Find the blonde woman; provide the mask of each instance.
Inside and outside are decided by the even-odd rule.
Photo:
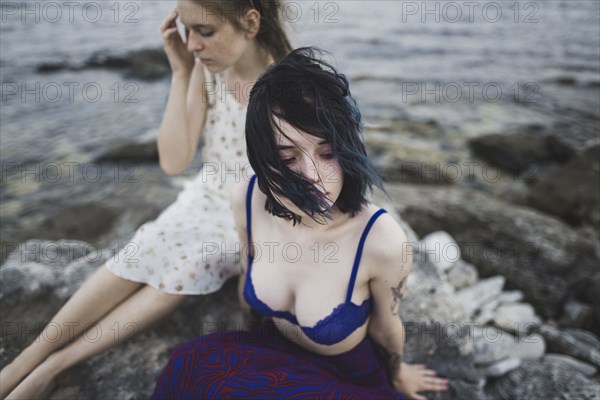
[[[232,249],[237,239],[229,203],[229,194],[233,185],[251,172],[246,155],[244,128],[249,89],[266,67],[285,56],[291,48],[279,17],[280,1],[267,0],[229,0],[225,1],[179,0],[176,7],[161,26],[165,49],[172,71],[172,81],[168,101],[158,136],[160,167],[171,176],[185,170],[194,157],[199,141],[203,137],[202,159],[206,166],[184,189],[173,203],[154,221],[141,226],[130,242],[136,250],[131,252],[131,246],[108,261],[83,284],[50,321],[55,324],[69,323],[75,327],[75,335],[81,334],[84,327],[96,324],[105,332],[116,325],[121,331],[116,342],[113,335],[104,335],[94,344],[80,337],[69,343],[66,336],[55,342],[36,340],[0,372],[0,399],[32,399],[48,397],[58,374],[130,338],[132,330],[138,333],[171,313],[187,295],[207,294],[218,290],[226,280],[238,274],[241,268],[233,257],[223,260],[220,252],[207,251],[206,243],[215,243]],[[182,41],[176,27],[177,17],[185,25],[186,43]]]

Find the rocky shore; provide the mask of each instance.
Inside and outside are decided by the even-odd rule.
[[[598,145],[581,152],[561,148],[535,157],[523,157],[544,172],[526,182],[505,182],[503,196],[487,188],[495,185],[482,179],[479,186],[464,180],[419,180],[419,169],[409,176],[402,172],[402,164],[424,160],[416,151],[393,145],[402,141],[389,136],[386,147],[383,134],[367,133],[370,153],[382,170],[390,197],[375,192],[373,200],[395,213],[409,235],[415,263],[401,311],[407,334],[405,360],[427,364],[450,379],[450,391],[435,397],[442,399],[534,399],[543,398],[596,399],[600,394],[599,374],[600,360],[600,286],[597,195]],[[25,345],[88,276],[116,251],[109,243],[116,241],[126,242],[140,224],[153,218],[174,199],[183,181],[193,175],[192,168],[182,177],[166,177],[157,167],[152,142],[121,145],[98,158],[99,165],[134,160],[141,166],[137,184],[113,185],[102,201],[68,206],[38,226],[38,240],[29,240],[15,247],[0,269],[2,317],[6,329],[0,344],[0,363],[5,366]],[[165,363],[173,346],[214,329],[233,329],[241,323],[233,280],[217,293],[188,299],[183,307],[161,324],[61,377],[52,399],[95,398],[142,399],[150,395],[157,374]],[[549,185],[577,181],[581,186],[568,199],[574,206],[569,214],[540,206],[535,198],[563,198],[570,194]],[[473,145],[479,157],[498,157],[492,146],[507,147],[506,140],[493,138]],[[517,191],[510,184],[527,193],[512,203],[505,198]],[[430,166],[443,166],[441,159],[430,158]],[[40,240],[46,232],[52,232],[53,240]],[[522,143],[514,149],[525,151]],[[70,240],[56,240],[70,235]],[[98,227],[90,232],[86,227]]]
[[[401,311],[407,334],[405,360],[424,363],[450,379],[450,390],[431,399],[600,399],[600,239],[600,145],[596,142],[574,143],[564,132],[534,128],[464,139],[448,137],[436,123],[399,122],[387,127],[367,126],[366,137],[369,153],[385,179],[389,197],[375,192],[373,200],[395,214],[408,233],[415,262]],[[0,270],[3,334],[0,338],[0,368],[12,360],[88,276],[128,240],[142,223],[153,219],[175,199],[184,182],[197,172],[202,162],[197,159],[181,177],[166,177],[158,167],[154,140],[118,144],[91,161],[107,178],[92,184],[84,179],[70,183],[67,200],[62,187],[40,179],[31,184],[9,179],[2,181],[3,205],[2,266]],[[237,302],[236,284],[234,279],[213,295],[189,298],[179,310],[156,327],[62,375],[52,399],[91,398],[148,399],[157,376],[174,346],[207,332],[240,327],[242,319]],[[93,56],[82,65],[64,63],[38,66],[39,73],[96,68],[116,69],[141,79],[154,80],[169,74],[163,54],[147,50],[119,56]],[[135,167],[134,179],[115,179],[114,171],[127,171],[126,165]],[[29,202],[23,200],[36,191],[44,193]]]
[[[450,235],[438,230],[414,242],[415,262],[402,309],[402,316],[406,329],[405,359],[409,362],[424,363],[450,379],[450,391],[435,398],[446,399],[522,399],[555,398],[558,393],[562,399],[596,399],[600,390],[597,371],[600,366],[600,342],[597,336],[586,330],[567,327],[539,316],[522,290],[506,290],[506,278],[500,275],[481,280],[477,267],[459,258],[450,263],[438,249],[450,249],[460,258],[459,247]],[[151,394],[156,377],[166,362],[171,350],[180,343],[216,329],[234,329],[240,326],[242,319],[236,302],[236,286],[233,279],[220,291],[212,295],[189,298],[182,308],[156,327],[97,357],[61,377],[52,399],[93,398],[144,399]],[[17,354],[18,350],[35,338],[34,332],[42,327],[55,311],[102,262],[113,254],[109,249],[99,250],[81,241],[62,241],[56,242],[32,240],[27,242],[11,255],[0,270],[2,285],[2,318],[5,323],[0,352],[3,365]],[[59,333],[68,334],[66,327]],[[409,236],[417,239],[412,231]]]

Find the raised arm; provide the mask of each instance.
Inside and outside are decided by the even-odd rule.
[[[184,171],[194,158],[206,117],[208,103],[205,89],[204,66],[196,61],[191,74],[173,74],[171,84],[168,101],[158,135],[158,146],[160,165],[164,172],[170,175],[175,175]]]
[[[159,131],[157,144],[159,155],[160,165],[164,172],[170,175],[175,175],[184,171],[194,158],[202,129],[206,118],[206,112],[208,107],[205,86],[204,67],[198,60],[194,61],[192,55],[187,49],[180,37],[175,24],[177,13],[175,9],[161,25],[161,31],[163,36],[164,46],[172,71],[171,85],[167,104]],[[185,33],[189,35],[187,28]]]
[[[411,399],[426,400],[416,392],[428,390],[434,391],[445,390],[445,380],[435,377],[435,371],[428,369],[423,365],[411,365],[403,362],[405,334],[403,324],[400,317],[400,309],[402,298],[406,290],[408,276],[412,269],[413,263],[412,253],[404,231],[390,215],[384,215],[376,222],[379,224],[369,237],[369,253],[373,255],[371,259],[369,288],[374,301],[374,309],[369,328],[369,334],[379,347],[384,356],[390,380],[395,389],[405,394]]]

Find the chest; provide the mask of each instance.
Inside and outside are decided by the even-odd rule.
[[[336,236],[328,240],[308,237],[283,239],[276,231],[267,227],[258,227],[253,238],[253,263],[249,273],[257,297],[272,309],[279,311],[288,311],[295,315],[300,325],[311,326],[330,314],[335,308],[346,301],[360,236],[355,233],[341,232]],[[351,294],[351,301],[358,305],[369,297],[367,259],[362,257],[357,269],[356,280]]]

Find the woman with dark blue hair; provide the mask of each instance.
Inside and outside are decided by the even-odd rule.
[[[447,382],[425,366],[403,363],[404,328],[399,313],[399,306],[413,262],[405,232],[387,211],[369,203],[366,196],[373,185],[383,189],[383,185],[366,153],[362,138],[361,117],[345,77],[316,55],[316,48],[301,48],[296,50],[266,71],[253,86],[246,121],[246,136],[249,161],[256,174],[249,181],[237,184],[232,191],[232,207],[243,250],[247,248],[247,262],[239,286],[241,307],[255,318],[247,330],[216,333],[200,337],[175,349],[156,386],[153,398],[255,398],[259,399],[306,398],[380,399],[425,398],[416,392],[447,390]]]

